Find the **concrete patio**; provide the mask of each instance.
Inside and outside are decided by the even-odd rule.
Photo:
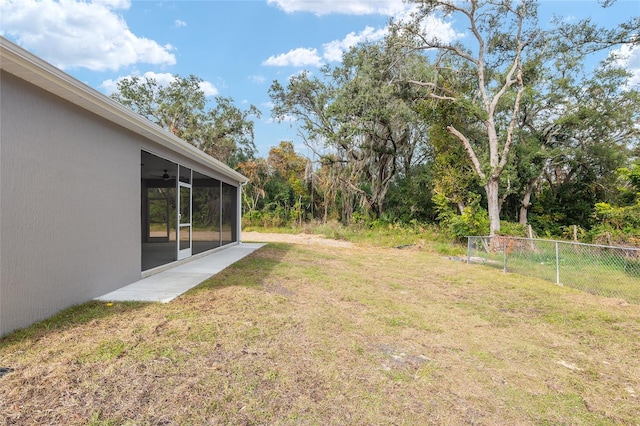
[[[137,301],[166,303],[170,301],[258,249],[266,245],[262,243],[241,243],[187,262],[145,278],[99,297],[95,300],[106,301]]]

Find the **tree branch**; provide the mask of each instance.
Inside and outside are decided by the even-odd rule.
[[[478,175],[482,180],[486,179],[486,175],[482,169],[478,158],[468,138],[459,131],[452,125],[448,125],[447,129],[462,142],[464,147],[468,154],[472,162],[474,169]]]
[[[414,84],[423,87],[428,87],[432,89],[443,89],[435,83],[429,82],[423,82],[415,80],[404,80],[408,83]],[[426,95],[430,98],[440,100],[456,101],[458,99],[454,97],[438,95],[434,93],[429,93]]]

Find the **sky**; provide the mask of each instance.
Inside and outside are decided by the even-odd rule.
[[[339,65],[344,52],[360,41],[375,41],[384,37],[389,19],[406,16],[408,5],[399,0],[176,0],[0,0],[0,34],[107,96],[112,93],[119,79],[132,75],[151,76],[161,83],[170,81],[172,75],[188,76],[192,74],[203,80],[202,89],[212,102],[215,95],[233,98],[236,105],[245,110],[251,103],[262,111],[262,118],[255,118],[255,141],[259,156],[266,157],[270,148],[285,140],[291,140],[300,154],[309,155],[297,134],[295,122],[275,123],[271,116],[271,102],[267,92],[274,79],[286,86],[288,79],[304,70],[317,74],[322,64]],[[603,9],[596,0],[542,0],[538,16],[541,24],[548,23],[554,14],[568,21],[590,17],[596,23],[612,27],[632,16],[640,16],[640,0],[618,0],[611,8]],[[462,21],[433,19],[428,25],[441,39],[465,41],[469,34]],[[640,84],[640,47],[633,49],[623,48],[623,65],[635,73],[634,84]]]

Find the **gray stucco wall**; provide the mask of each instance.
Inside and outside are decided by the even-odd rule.
[[[91,299],[139,279],[141,274],[140,183],[140,149],[143,143],[142,138],[2,71],[1,77],[0,133],[0,335],[48,317],[62,309]]]

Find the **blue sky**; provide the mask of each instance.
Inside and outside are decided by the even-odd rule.
[[[275,78],[285,85],[289,77],[305,69],[316,73],[322,64],[338,64],[343,51],[359,41],[380,39],[390,16],[399,17],[406,12],[406,5],[399,0],[257,0],[234,1],[206,0],[201,1],[61,0],[0,0],[0,34],[103,93],[109,94],[120,77],[149,74],[163,82],[172,74],[195,75],[206,81],[203,89],[208,94],[232,97],[238,106],[256,105],[263,112],[262,119],[255,119],[256,141],[260,156],[266,156],[269,148],[284,140],[293,140],[300,154],[308,154],[296,134],[295,123],[276,123],[272,121],[268,88]],[[604,25],[613,26],[632,16],[640,15],[640,0],[618,0],[612,8],[602,9],[595,0],[547,0],[541,2],[540,23],[547,22],[554,13],[568,20],[590,17]],[[464,36],[465,30],[455,22],[434,20],[431,24],[440,37]],[[637,73],[636,80],[640,85],[640,47],[630,51],[626,66]]]

